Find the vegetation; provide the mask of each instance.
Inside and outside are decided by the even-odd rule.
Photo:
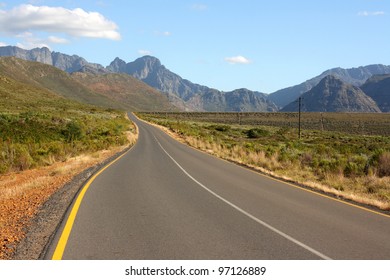
[[[64,161],[68,158],[82,153],[98,151],[113,146],[123,145],[128,142],[125,132],[129,130],[130,121],[125,118],[124,113],[109,109],[103,109],[88,105],[84,105],[61,97],[43,88],[19,82],[9,77],[0,75],[0,175],[12,171],[20,171],[40,166],[49,165],[56,161]]]
[[[168,128],[185,139],[187,143],[197,148],[211,152],[220,157],[249,165],[268,173],[306,185],[322,189],[332,193],[390,210],[390,142],[388,126],[390,115],[380,114],[330,114],[326,116],[312,113],[304,115],[304,127],[313,125],[322,118],[322,130],[308,129],[303,129],[301,139],[298,138],[297,124],[293,114],[287,113],[229,113],[141,113],[140,117]],[[372,135],[363,135],[357,134],[359,129],[355,124],[364,124],[364,131]],[[324,128],[331,128],[336,131],[328,131]],[[269,125],[259,125],[265,123]]]
[[[390,136],[390,114],[366,113],[319,113],[303,112],[301,119],[301,124],[302,128],[310,130],[345,132],[350,134],[367,135],[373,135]],[[259,112],[245,113],[237,113],[230,112],[214,113],[192,112],[185,113],[175,112],[170,112],[166,113],[150,113],[149,116],[163,117],[173,119],[177,121],[183,121],[187,120],[199,122],[212,122],[220,124],[258,126],[265,126],[289,128],[293,129],[298,127],[298,113],[286,113],[282,112],[270,113]]]

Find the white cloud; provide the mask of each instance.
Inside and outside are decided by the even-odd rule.
[[[54,33],[63,33],[75,37],[103,38],[113,40],[120,40],[121,37],[118,31],[118,26],[113,22],[107,19],[99,13],[95,12],[87,12],[79,8],[71,10],[61,7],[35,6],[31,5],[21,5],[7,11],[0,10],[0,32],[11,34],[17,34],[28,31],[30,32],[35,31]]]
[[[69,43],[69,39],[68,41],[67,39],[54,36],[49,36],[48,38],[48,42],[58,44],[65,44]]]
[[[44,39],[36,37],[35,37],[33,33],[29,32],[26,32],[15,35],[14,37],[19,39],[22,41],[18,43],[17,42],[17,46],[22,48],[25,49],[30,49],[37,48],[46,47],[50,49],[49,45],[52,44],[66,44],[70,42],[67,39],[54,36],[48,36],[50,37]]]
[[[383,11],[378,11],[372,12],[366,11],[362,11],[358,13],[358,16],[362,16],[366,17],[371,16],[381,16],[385,15],[385,12]]]
[[[2,42],[0,42],[0,47],[3,47],[8,45]]]
[[[139,49],[138,54],[145,56],[146,55],[150,55],[153,53],[151,51],[147,50],[140,50]]]
[[[234,57],[226,57],[224,60],[229,63],[232,64],[250,64],[251,62],[250,60],[242,56],[236,56]]]

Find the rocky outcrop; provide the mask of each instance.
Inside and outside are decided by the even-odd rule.
[[[322,79],[319,84],[301,96],[302,100],[302,111],[311,112],[381,112],[376,103],[359,88],[344,82],[340,79],[332,75],[329,75]],[[282,109],[282,111],[289,112],[298,111],[298,102],[294,101]]]
[[[390,112],[390,75],[376,75],[367,80],[367,81],[363,86],[362,84],[361,89],[376,102],[378,106],[381,110],[383,112]]]

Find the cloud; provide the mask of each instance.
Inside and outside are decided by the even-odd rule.
[[[372,12],[366,11],[362,11],[358,13],[358,16],[362,16],[366,17],[371,16],[382,16],[386,14],[384,11],[378,11]]]
[[[48,42],[58,44],[65,44],[69,43],[69,39],[68,41],[67,39],[54,36],[49,36],[48,38]]]
[[[16,44],[16,45],[21,48],[26,49],[30,49],[37,48],[46,47],[50,49],[50,44],[65,44],[69,43],[69,40],[62,38],[54,36],[48,36],[50,37],[44,39],[36,37],[35,37],[33,33],[29,32],[23,32],[25,33],[18,34],[13,37],[20,39],[22,41]]]
[[[139,49],[138,54],[145,56],[146,55],[150,55],[153,53],[151,51],[145,50],[140,50]]]
[[[236,56],[234,57],[226,57],[224,60],[229,63],[232,64],[250,64],[251,62],[250,60],[242,56]]]
[[[35,6],[27,4],[18,6],[8,11],[0,10],[0,32],[13,35],[22,33],[35,31],[40,32],[59,33],[63,33],[73,37],[77,37],[100,38],[114,40],[120,40],[121,38],[117,25],[113,22],[107,19],[99,13],[95,12],[87,12],[79,8],[71,10],[61,7]]]
[[[8,46],[6,45],[8,44],[1,42],[0,42],[0,47]]]

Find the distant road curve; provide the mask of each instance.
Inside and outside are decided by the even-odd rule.
[[[128,116],[139,126],[139,139],[135,146],[127,153],[89,181],[81,192],[47,252],[46,258],[51,259],[332,259],[390,259],[390,217],[343,203],[270,178],[198,151],[178,142],[157,128],[137,119],[132,115]]]

